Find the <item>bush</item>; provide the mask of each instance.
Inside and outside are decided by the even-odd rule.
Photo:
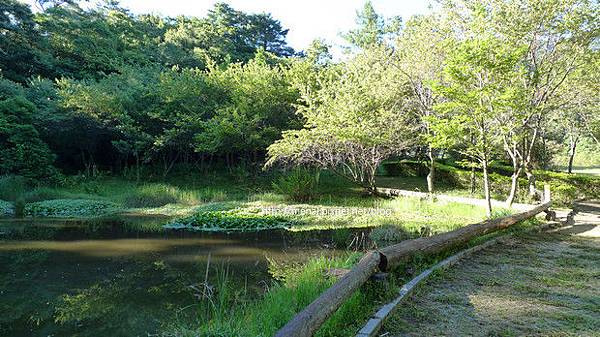
[[[15,201],[24,194],[27,188],[27,181],[24,177],[12,175],[7,175],[3,176],[0,176],[0,200]]]
[[[10,202],[2,200],[0,200],[0,217],[14,216],[15,214],[15,209],[14,205]]]
[[[42,140],[38,131],[33,125],[33,120],[37,110],[33,104],[22,97],[15,97],[0,102],[0,121],[2,121],[2,125],[0,125],[0,159],[0,174],[17,174],[34,181],[56,179],[59,175],[53,164],[55,156],[50,150],[47,144]]]
[[[57,199],[55,200],[49,200],[32,203],[25,205],[24,212],[26,216],[43,217],[88,217],[105,215],[119,210],[116,204],[109,202],[96,200],[76,199]]]
[[[308,201],[314,198],[317,182],[314,174],[307,170],[298,168],[293,170],[289,173],[278,178],[272,185],[277,192],[287,196],[289,198],[294,201],[303,202]]]

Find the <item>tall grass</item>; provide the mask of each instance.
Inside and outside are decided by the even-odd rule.
[[[358,259],[360,254],[353,253],[337,258],[320,257],[314,258],[304,265],[291,266],[274,264],[271,260],[271,270],[281,281],[272,284],[270,288],[260,299],[253,301],[244,301],[240,293],[243,289],[238,287],[236,291],[231,289],[234,284],[226,271],[221,271],[220,283],[213,290],[214,297],[209,299],[202,295],[201,307],[210,309],[208,313],[202,311],[205,316],[201,318],[202,325],[197,328],[187,328],[183,324],[163,333],[163,336],[218,336],[263,337],[271,336],[298,312],[311,302],[335,282],[334,278],[326,276],[326,271],[332,268],[350,268]],[[316,336],[345,336],[351,334],[356,328],[351,322],[359,322],[369,316],[375,304],[373,296],[380,291],[372,292],[361,290],[342,306],[334,316],[322,327]]]

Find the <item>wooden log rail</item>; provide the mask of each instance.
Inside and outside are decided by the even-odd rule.
[[[407,240],[380,250],[368,252],[352,269],[299,313],[276,333],[275,337],[311,337],[321,326],[343,303],[375,273],[379,271],[388,271],[398,266],[403,262],[415,255],[436,253],[467,242],[473,238],[500,230],[532,217],[542,212],[548,212],[551,205],[549,191],[547,187],[544,196],[544,203],[534,207],[527,211],[470,225],[448,232],[429,237]]]

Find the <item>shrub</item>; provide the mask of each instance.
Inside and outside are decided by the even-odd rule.
[[[55,200],[49,200],[32,203],[25,205],[24,212],[26,216],[43,217],[88,217],[105,215],[119,210],[116,204],[109,202],[96,200],[76,199],[57,199]]]
[[[15,215],[15,209],[14,205],[10,202],[2,200],[0,200],[0,217],[13,216]]]
[[[24,177],[13,175],[5,175],[0,177],[0,200],[15,201],[20,197],[21,197],[26,190],[27,186],[27,181]]]
[[[285,195],[292,200],[302,202],[311,200],[315,195],[315,190],[317,183],[314,174],[307,170],[298,168],[293,170],[287,174],[280,177],[272,184],[273,188],[279,193]]]
[[[24,98],[19,96],[0,101],[0,121],[2,121],[0,128],[0,169],[0,173],[8,173],[20,175],[32,180],[41,180],[56,179],[59,175],[53,164],[55,156],[50,150],[47,144],[42,140],[38,131],[33,124],[33,119],[37,112],[36,106]]]

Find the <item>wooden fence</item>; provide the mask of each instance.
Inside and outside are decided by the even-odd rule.
[[[348,272],[310,304],[289,321],[285,326],[276,333],[275,337],[311,337],[321,326],[343,303],[375,273],[381,271],[385,272],[391,270],[413,256],[420,254],[429,254],[436,253],[467,242],[473,238],[506,228],[517,223],[535,216],[543,211],[548,213],[551,205],[550,194],[546,185],[543,203],[523,212],[470,225],[448,232],[428,237],[407,240],[380,250],[367,252],[357,264]]]

